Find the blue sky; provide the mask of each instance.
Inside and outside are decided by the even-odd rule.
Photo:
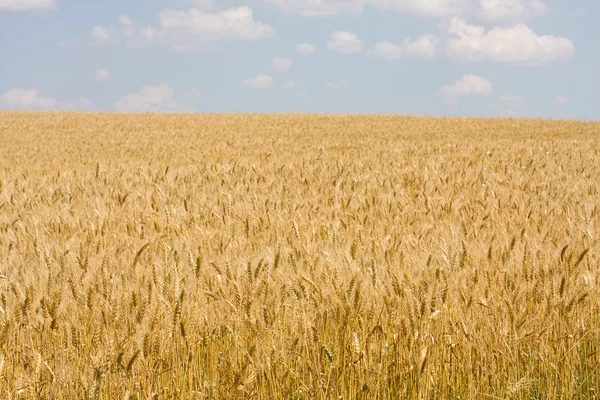
[[[588,0],[155,0],[102,1],[50,0],[0,0],[0,109],[54,109],[132,112],[154,111],[175,112],[293,112],[545,117],[557,118],[600,119],[598,104],[600,59],[598,50],[600,2]]]

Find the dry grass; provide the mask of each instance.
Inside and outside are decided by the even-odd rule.
[[[253,399],[350,399],[433,398],[499,399],[596,398],[600,382],[600,288],[599,253],[600,124],[563,121],[247,115],[186,116],[0,113],[0,399]]]

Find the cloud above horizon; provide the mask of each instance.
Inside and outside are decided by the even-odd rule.
[[[0,15],[9,16],[0,31],[8,40],[0,44],[4,54],[16,54],[0,77],[1,109],[97,109],[125,112],[172,112],[208,109],[235,110],[374,110],[443,114],[468,111],[483,114],[506,112],[532,113],[585,113],[580,107],[566,107],[577,99],[578,106],[588,106],[593,92],[574,65],[599,65],[591,44],[585,42],[575,29],[585,22],[581,5],[568,14],[548,0],[243,0],[225,3],[212,0],[148,0],[143,9],[104,3],[70,3],[54,0],[0,0]],[[35,48],[48,49],[44,63],[52,63],[51,71],[68,74],[61,78],[45,77],[43,67],[33,56]],[[43,18],[29,37],[16,28]],[[563,84],[574,77],[580,86]],[[460,101],[472,97],[479,98],[478,102]],[[71,18],[75,14],[83,16],[78,22]],[[57,49],[47,46],[53,40]],[[51,57],[61,52],[64,57]],[[581,101],[584,92],[588,101]]]

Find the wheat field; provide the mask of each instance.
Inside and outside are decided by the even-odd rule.
[[[600,220],[600,123],[538,120],[312,115],[140,115],[0,112],[0,399],[596,399],[600,388]]]

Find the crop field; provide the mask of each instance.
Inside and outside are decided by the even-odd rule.
[[[0,112],[0,399],[595,399],[600,397],[600,123],[541,120],[309,115],[181,115]]]

